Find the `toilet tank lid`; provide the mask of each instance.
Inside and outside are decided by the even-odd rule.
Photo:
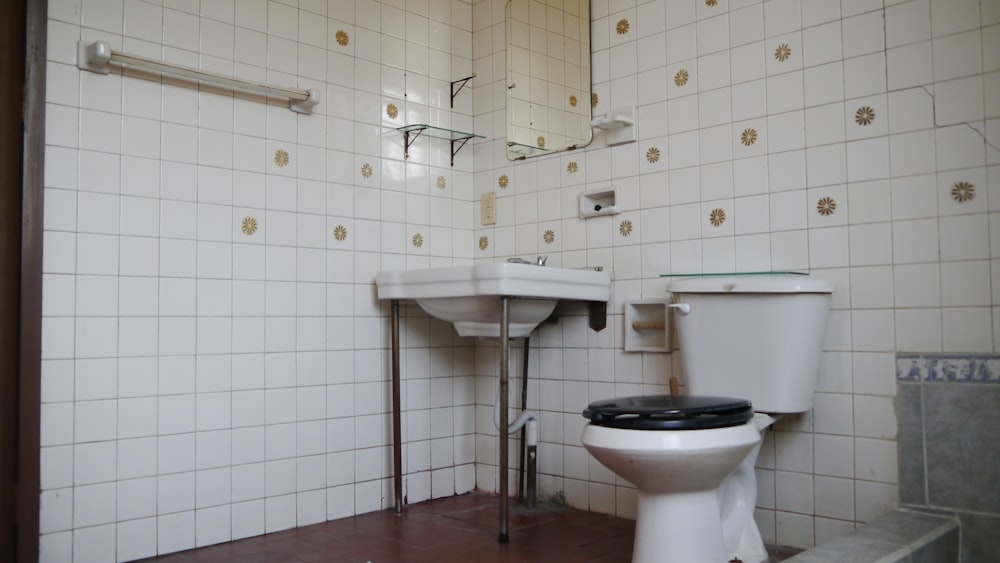
[[[830,281],[802,275],[768,276],[695,277],[671,280],[667,288],[669,292],[694,294],[701,293],[823,293],[828,294],[834,292],[834,285]]]

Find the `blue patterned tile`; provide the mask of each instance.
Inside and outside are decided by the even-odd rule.
[[[923,381],[942,382],[989,383],[1000,384],[1000,355],[988,354],[898,354],[896,360],[896,375],[898,380],[917,382]]]
[[[897,379],[903,381],[921,381],[923,378],[921,369],[922,365],[919,356],[907,356],[897,355],[896,365]]]

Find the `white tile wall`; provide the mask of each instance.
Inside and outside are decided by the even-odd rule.
[[[179,3],[167,7],[141,0],[53,0],[50,12],[44,289],[42,558],[48,561],[132,560],[384,508],[392,500],[386,324],[371,281],[379,269],[447,264],[472,258],[472,147],[460,152],[452,169],[446,144],[422,138],[405,162],[396,127],[415,122],[471,127],[471,88],[449,109],[448,81],[471,74],[472,6],[463,0],[395,7],[374,2],[315,2]],[[445,326],[407,307],[406,492],[410,503],[474,488],[472,348]],[[324,90],[324,103],[309,117],[246,95],[133,76],[82,74],[75,68],[75,43],[79,38],[109,40],[117,48],[238,76]],[[387,114],[388,102],[399,108],[395,118]]]
[[[634,518],[635,490],[594,462],[579,445],[583,407],[591,400],[625,394],[664,392],[679,359],[622,353],[622,299],[663,295],[663,273],[807,268],[838,285],[814,413],[785,420],[766,438],[760,460],[758,521],[766,540],[804,547],[841,535],[897,504],[892,359],[895,351],[996,351],[993,214],[997,180],[998,19],[972,2],[779,0],[706,3],[696,0],[592,1],[595,113],[621,105],[639,105],[639,143],[607,149],[601,135],[585,150],[514,163],[505,160],[504,2],[489,0],[400,4],[375,1],[158,5],[140,0],[50,0],[44,278],[41,550],[46,561],[135,559],[382,508],[392,503],[384,313],[370,283],[378,270],[547,253],[551,265],[608,267],[616,279],[608,330],[589,333],[582,310],[572,309],[533,338],[529,407],[541,409],[543,494],[563,494],[572,505]],[[411,502],[478,488],[495,491],[494,348],[454,337],[451,328],[405,308],[405,492]],[[315,116],[301,116],[247,97],[113,74],[100,76],[75,70],[75,42],[80,37],[203,68],[326,91]],[[446,143],[416,141],[406,162],[394,127],[414,121],[463,128],[488,137],[460,152],[452,169]],[[624,214],[583,221],[576,217],[577,194],[611,184],[620,187]],[[490,190],[499,194],[497,226],[480,228],[474,202]],[[447,81],[473,73],[479,75],[448,109]],[[273,160],[279,148],[290,156],[283,168]],[[625,35],[614,30],[623,17],[633,24]],[[245,218],[257,221],[253,236],[243,232]],[[673,78],[683,68],[689,81],[680,87]],[[757,141],[740,142],[750,128]]]
[[[766,540],[806,547],[844,534],[897,504],[893,356],[898,351],[996,352],[994,245],[991,236],[998,157],[995,149],[1000,113],[996,105],[998,21],[977,3],[930,0],[875,1],[765,0],[709,3],[698,0],[593,1],[594,92],[601,98],[595,113],[625,102],[639,105],[639,142],[607,149],[600,133],[587,149],[512,164],[502,157],[504,129],[503,75],[493,63],[503,58],[501,1],[476,2],[474,68],[492,68],[491,81],[476,82],[478,132],[488,137],[475,151],[475,194],[495,191],[500,174],[561,192],[560,215],[546,211],[499,207],[498,226],[475,229],[491,243],[472,254],[478,260],[495,260],[515,254],[547,254],[551,264],[605,266],[616,279],[608,331],[576,340],[590,346],[586,356],[572,341],[583,320],[571,315],[536,335],[544,367],[558,356],[566,382],[541,385],[542,392],[563,394],[542,400],[542,483],[545,494],[563,493],[572,505],[627,516],[634,516],[634,490],[622,481],[611,491],[579,448],[580,412],[591,399],[663,391],[672,372],[680,376],[678,359],[645,352],[632,360],[622,350],[621,300],[662,295],[666,273],[800,269],[831,279],[837,287],[814,412],[782,422],[765,440],[758,471],[760,494],[756,517]],[[626,201],[621,215],[583,220],[576,215],[576,194],[608,185],[638,186],[639,198]],[[490,456],[478,458],[479,487],[489,489],[495,478]],[[536,237],[533,241],[506,244],[509,231]],[[592,358],[606,351],[617,358],[613,365],[595,364]],[[616,34],[615,25],[622,17],[634,24],[626,35]],[[714,209],[725,211],[726,221],[716,227],[709,220]],[[747,147],[740,139],[744,130],[755,129],[756,141]],[[791,50],[784,62],[774,55],[783,43]],[[645,154],[655,146],[662,158],[651,164]],[[689,80],[681,86],[673,78],[683,68]],[[819,213],[822,198],[830,198],[828,216]],[[542,240],[544,229],[553,229],[553,243]],[[627,237],[619,229],[626,218],[632,225]],[[561,171],[540,181],[546,167]],[[483,439],[496,433],[480,427]]]

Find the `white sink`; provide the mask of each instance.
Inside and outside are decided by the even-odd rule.
[[[500,333],[500,296],[509,296],[509,337],[528,336],[537,325],[551,314],[559,300],[572,300],[605,302],[609,300],[611,283],[609,273],[590,269],[571,269],[513,263],[481,263],[472,265],[414,270],[380,271],[376,276],[378,299],[413,299],[430,315],[453,324],[460,336],[498,337]]]

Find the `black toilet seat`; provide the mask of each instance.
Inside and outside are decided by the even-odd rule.
[[[583,412],[583,416],[590,420],[591,424],[613,428],[639,430],[698,430],[739,426],[752,419],[754,414],[751,402],[745,399],[705,396],[650,395],[614,398],[593,402]]]

